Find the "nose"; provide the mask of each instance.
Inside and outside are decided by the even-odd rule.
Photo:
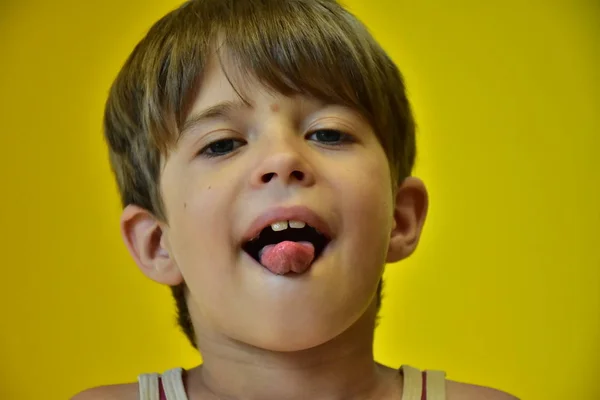
[[[274,145],[269,148],[268,155],[263,158],[251,176],[251,182],[253,187],[261,187],[267,184],[277,182],[286,186],[290,185],[311,186],[314,182],[314,174],[309,164],[292,144],[279,144],[276,149]]]

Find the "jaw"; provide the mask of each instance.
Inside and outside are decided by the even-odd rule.
[[[219,295],[226,304],[226,311],[235,322],[222,321],[224,329],[232,339],[266,350],[283,352],[305,350],[332,340],[353,325],[366,310],[366,305],[372,302],[378,279],[374,270],[364,265],[363,272],[357,271],[358,263],[354,263],[346,256],[348,244],[332,241],[305,273],[280,275],[273,274],[242,250],[238,254],[238,263],[229,292],[236,295],[232,297],[225,294]]]

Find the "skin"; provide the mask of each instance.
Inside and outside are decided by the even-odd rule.
[[[385,263],[402,260],[415,251],[427,213],[427,192],[422,182],[412,176],[397,187],[392,187],[387,158],[370,125],[355,111],[304,97],[285,97],[252,80],[233,80],[250,104],[240,105],[240,100],[217,61],[209,66],[187,120],[191,121],[216,104],[229,101],[237,105],[223,114],[189,123],[162,166],[161,188],[168,221],[161,221],[144,209],[131,205],[124,210],[121,223],[123,237],[135,261],[146,276],[161,284],[175,285],[185,281],[189,289],[188,302],[204,363],[188,372],[189,399],[363,399],[401,399],[403,381],[397,370],[376,363],[373,359],[373,336],[376,312],[375,294]],[[307,273],[293,277],[272,275],[241,250],[242,238],[257,217],[276,206],[306,206],[323,218],[332,230],[333,240]],[[485,388],[448,382],[448,399],[510,399],[501,393]],[[137,384],[97,388],[78,395],[77,400],[98,398],[137,399]],[[487,398],[473,391],[484,390]]]

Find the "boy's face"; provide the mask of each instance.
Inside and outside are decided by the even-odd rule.
[[[154,264],[154,268],[167,270],[170,278],[163,279],[160,272],[153,271],[154,279],[172,285],[184,280],[189,290],[188,303],[197,333],[212,339],[229,338],[269,350],[290,351],[310,348],[330,340],[351,326],[371,304],[386,261],[396,261],[412,250],[394,248],[407,243],[394,241],[395,232],[409,229],[398,218],[398,204],[395,200],[386,156],[369,124],[354,111],[338,106],[331,106],[310,98],[289,98],[267,90],[257,82],[247,79],[237,86],[251,105],[244,105],[216,61],[206,70],[199,94],[192,104],[187,126],[164,164],[161,179],[161,189],[168,222],[160,225],[160,253],[164,260]],[[329,241],[325,249],[305,273],[276,275],[259,264],[243,248],[257,219],[292,207],[291,219],[304,220],[311,215],[322,221],[322,231],[328,231]]]

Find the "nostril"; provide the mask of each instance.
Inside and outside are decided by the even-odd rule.
[[[290,173],[290,177],[300,181],[304,180],[305,176],[304,172],[295,170]],[[278,174],[274,173],[267,173],[262,175],[261,180],[263,183],[267,183],[271,181]]]
[[[263,183],[267,183],[271,181],[275,175],[275,173],[266,173],[268,174],[264,174],[261,179]]]
[[[299,181],[303,180],[304,178],[304,173],[300,171],[294,171],[290,174]]]

